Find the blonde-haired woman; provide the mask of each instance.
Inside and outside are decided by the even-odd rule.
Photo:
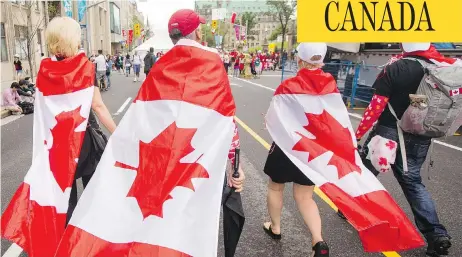
[[[312,236],[312,256],[317,257],[329,257],[329,248],[326,242],[323,241],[321,230],[321,220],[318,208],[316,203],[312,198],[315,184],[297,167],[274,142],[268,155],[264,171],[270,178],[268,185],[267,202],[268,211],[270,216],[270,221],[264,223],[263,228],[266,233],[272,238],[276,240],[281,239],[281,215],[283,204],[283,195],[285,183],[289,183],[293,182],[293,194],[299,210]],[[327,46],[323,43],[301,43],[297,49],[299,71],[296,77],[291,78],[283,82],[279,87],[293,86],[298,87],[302,81],[310,81],[311,84],[316,82],[310,80],[310,73],[320,73],[320,69],[323,65],[323,60],[327,51]]]
[[[43,79],[49,82],[58,81],[55,78],[61,74],[66,73],[66,79],[70,79],[70,81],[77,81],[82,74],[95,73],[93,64],[91,64],[83,52],[79,52],[81,39],[81,29],[79,24],[73,19],[66,17],[56,17],[48,25],[45,33],[46,41],[51,60],[43,60],[40,68]],[[94,112],[101,122],[111,134],[115,130],[116,125],[103,101],[99,90],[94,90],[88,123],[75,174],[75,179],[81,178],[85,187],[93,174],[104,149],[107,140],[101,131],[98,123],[93,113]],[[69,202],[68,216],[66,220],[69,220],[77,203],[77,190],[75,181],[74,181]],[[75,67],[73,71],[68,70],[64,71],[62,67],[70,67]],[[54,86],[59,87],[67,87],[57,82]],[[63,65],[55,65],[54,62],[62,62]],[[73,73],[74,78],[68,76]],[[94,86],[95,81],[92,81],[93,85],[89,86]]]

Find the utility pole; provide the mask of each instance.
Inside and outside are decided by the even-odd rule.
[[[245,27],[246,32],[245,33],[246,37],[245,37],[247,49],[248,49],[249,40],[248,35],[248,18],[246,21],[246,29]]]

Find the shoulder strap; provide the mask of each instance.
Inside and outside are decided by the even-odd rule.
[[[405,58],[401,58],[403,59],[415,61],[417,62],[425,69],[433,64],[428,63],[423,60],[417,59],[418,58],[408,57],[403,57]]]
[[[388,103],[388,107],[391,113],[396,119],[397,120],[396,125],[398,133],[398,137],[401,151],[400,150],[402,159],[404,173],[407,173],[408,171],[407,157],[406,152],[404,138],[403,132],[400,126],[399,125],[399,120],[394,110],[389,102]]]

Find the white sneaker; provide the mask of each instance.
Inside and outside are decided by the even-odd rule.
[[[136,76],[133,81],[133,82],[137,82]]]

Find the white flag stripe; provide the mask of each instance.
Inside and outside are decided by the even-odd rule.
[[[130,106],[114,134],[111,137],[95,174],[82,196],[70,223],[75,226],[109,242],[118,243],[140,242],[175,249],[191,255],[209,257],[216,256],[221,198],[226,158],[231,142],[234,126],[232,117],[226,117],[210,109],[179,101],[164,101],[138,101]],[[139,141],[150,142],[174,122],[181,128],[199,128],[190,143],[195,150],[180,160],[180,162],[191,162],[201,156],[198,162],[209,172],[209,179],[192,179],[195,191],[182,187],[176,187],[171,193],[172,198],[163,204],[163,218],[151,215],[144,220],[136,199],[127,195],[136,177],[136,171],[115,167],[116,161],[132,166],[137,167],[139,162]]]
[[[89,88],[75,92],[62,95],[45,96],[39,91],[36,92],[36,98],[35,102],[36,106],[34,114],[34,148],[32,164],[27,174],[24,179],[24,182],[30,185],[30,199],[35,201],[42,206],[55,206],[58,213],[66,213],[68,208],[68,203],[71,187],[66,188],[64,192],[59,186],[50,169],[49,158],[49,150],[53,144],[53,137],[51,131],[57,123],[56,116],[62,112],[66,112],[74,110],[80,107],[80,115],[86,120],[76,128],[75,131],[85,131],[90,110],[94,87]]]

